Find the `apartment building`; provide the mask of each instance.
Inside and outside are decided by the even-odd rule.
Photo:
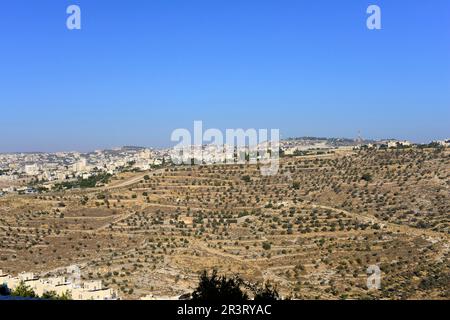
[[[0,284],[5,284],[11,290],[15,290],[22,282],[27,286],[28,286],[39,296],[43,296],[44,293],[49,292],[54,292],[58,295],[69,293],[74,300],[118,300],[119,298],[117,292],[113,289],[103,287],[102,281],[98,280],[94,281],[89,281],[79,284],[73,283],[69,281],[64,277],[39,278],[34,273],[22,273],[15,277],[5,274],[0,269]]]

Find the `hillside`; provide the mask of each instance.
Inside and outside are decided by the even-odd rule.
[[[145,173],[128,173],[115,177],[108,187],[31,195],[0,197],[0,269],[12,273],[31,270],[45,275],[74,264],[80,265],[85,279],[102,279],[108,286],[117,288],[123,298],[139,298],[148,294],[156,296],[176,296],[193,290],[201,270],[216,268],[224,274],[239,274],[248,280],[275,283],[284,296],[313,299],[370,298],[404,299],[411,298],[450,299],[450,270],[449,255],[450,233],[450,153],[448,149],[414,149],[345,151],[315,156],[283,157],[279,174],[272,177],[262,177],[256,165],[229,165],[172,167]],[[366,287],[366,269],[371,265],[378,265],[382,272],[382,290],[368,291]]]

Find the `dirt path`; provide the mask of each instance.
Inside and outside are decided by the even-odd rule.
[[[141,180],[146,176],[152,177],[156,174],[163,173],[165,169],[158,169],[154,171],[148,171],[129,178],[119,182],[120,183],[110,185],[102,188],[101,190],[105,190],[118,189],[126,187],[137,183]]]

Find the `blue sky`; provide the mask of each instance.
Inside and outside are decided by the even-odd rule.
[[[238,0],[81,0],[75,1],[57,0],[4,0],[0,5],[0,152],[29,151],[89,150],[125,145],[162,146],[170,144],[170,133],[177,128],[192,129],[194,120],[203,120],[205,128],[280,128],[282,136],[314,136],[355,137],[359,129],[366,138],[396,138],[424,141],[450,137],[450,0],[398,0],[393,1],[333,0]],[[382,30],[372,32],[366,28],[366,7],[375,3],[382,8]],[[66,28],[66,7],[72,4],[80,5],[82,12],[82,30],[70,31]]]

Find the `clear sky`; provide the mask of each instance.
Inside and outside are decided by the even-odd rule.
[[[202,120],[206,128],[280,128],[283,137],[304,136],[356,137],[359,129],[365,138],[395,138],[425,141],[450,137],[450,1],[446,0],[307,0],[27,0],[3,0],[0,5],[0,152],[35,151],[90,150],[125,145],[159,146],[170,145],[170,133],[177,128],[192,129],[194,120]],[[80,5],[82,12],[82,30],[69,31],[66,27],[66,7],[72,4]],[[369,4],[378,4],[382,11],[382,30],[372,31],[366,28],[366,10]]]

